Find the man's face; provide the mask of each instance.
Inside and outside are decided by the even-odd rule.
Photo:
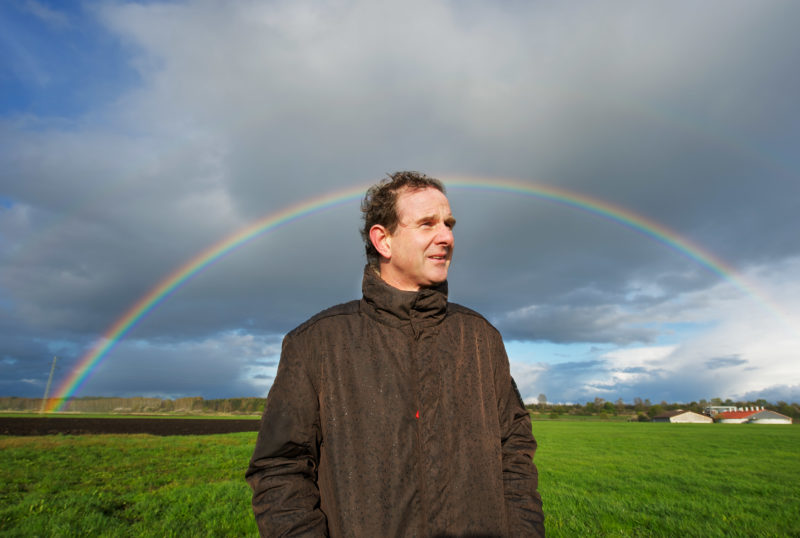
[[[381,265],[381,277],[389,284],[399,289],[415,291],[423,287],[429,287],[445,281],[452,256],[454,243],[453,229],[455,222],[446,196],[434,187],[420,190],[405,190],[398,194],[397,203],[398,225],[394,233],[388,235],[390,254],[389,260]]]

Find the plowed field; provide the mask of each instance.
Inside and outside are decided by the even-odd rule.
[[[258,431],[260,421],[249,419],[204,419],[152,418],[88,418],[66,417],[0,417],[0,435],[13,435],[18,436],[68,434],[73,435],[96,434],[150,434],[163,436],[178,435],[202,435]]]

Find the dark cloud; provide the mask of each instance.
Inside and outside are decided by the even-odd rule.
[[[746,401],[755,401],[760,399],[764,399],[774,403],[782,401],[788,403],[795,403],[800,401],[800,385],[775,385],[742,394],[739,399]]]
[[[207,398],[221,398],[239,395],[243,397],[264,396],[269,387],[265,382],[274,376],[277,355],[280,351],[280,335],[262,338],[253,338],[246,334],[224,333],[201,341],[162,345],[141,341],[129,341],[121,343],[115,350],[113,355],[99,363],[85,383],[85,391],[102,396],[118,395],[125,396],[183,397],[201,394]]]
[[[647,343],[655,341],[658,331],[636,326],[636,316],[626,312],[618,305],[582,306],[565,305],[557,306],[547,305],[543,307],[534,306],[508,313],[504,317],[497,319],[495,323],[505,338],[515,340],[541,340],[558,343],[573,342],[599,342],[620,344]]]
[[[749,341],[773,342],[771,349],[756,349],[740,337],[757,324],[743,319],[778,304],[789,320],[800,304],[795,275],[800,252],[798,159],[800,75],[794,65],[800,43],[794,24],[800,8],[792,3],[710,2],[697,6],[558,4],[399,4],[389,7],[357,1],[345,9],[331,5],[187,3],[105,4],[90,12],[69,11],[71,25],[83,18],[111,41],[112,64],[130,66],[137,76],[108,82],[117,92],[78,112],[5,104],[0,122],[0,355],[4,393],[36,393],[44,385],[53,353],[62,355],[61,375],[138,300],[193,257],[247,225],[294,204],[370,182],[398,169],[415,169],[444,177],[504,178],[567,189],[648,219],[639,228],[586,209],[526,194],[451,187],[449,194],[458,222],[450,298],[486,314],[510,341],[559,345],[581,376],[569,377],[563,364],[521,363],[515,373],[536,396],[541,384],[552,401],[616,392],[624,398],[708,397],[750,390],[735,366],[759,365],[748,382],[772,387],[792,354],[780,328],[765,327]],[[244,334],[256,340],[276,338],[326,306],[359,297],[363,252],[358,235],[358,202],[353,202],[287,223],[221,258],[172,292],[125,335],[143,348],[117,346],[83,390],[98,394],[176,394],[233,396],[258,393],[270,374],[259,370],[255,357],[231,361],[237,345],[219,335]],[[666,364],[610,364],[603,353],[679,342],[672,360],[707,365],[709,374],[685,379]],[[596,343],[589,356],[574,356],[570,345]],[[60,33],[43,31],[40,38],[59,46]],[[760,366],[775,355],[775,366]]]
[[[748,361],[735,356],[733,357],[723,357],[715,358],[707,360],[704,364],[708,369],[725,368],[729,368],[742,365],[747,363]]]

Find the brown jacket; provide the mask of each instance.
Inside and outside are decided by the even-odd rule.
[[[268,398],[247,479],[253,490],[253,507],[261,536],[401,537],[456,536],[544,536],[543,517],[537,486],[537,471],[532,461],[536,446],[529,419],[509,372],[508,361],[500,334],[479,314],[447,301],[446,285],[410,293],[390,287],[367,267],[363,282],[364,298],[327,309],[285,336],[278,372]]]

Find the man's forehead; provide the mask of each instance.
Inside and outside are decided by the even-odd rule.
[[[405,188],[397,194],[397,206],[398,216],[401,217],[406,213],[412,212],[416,215],[425,213],[438,214],[443,206],[446,207],[448,215],[450,212],[449,202],[445,194],[433,187],[416,189]]]

